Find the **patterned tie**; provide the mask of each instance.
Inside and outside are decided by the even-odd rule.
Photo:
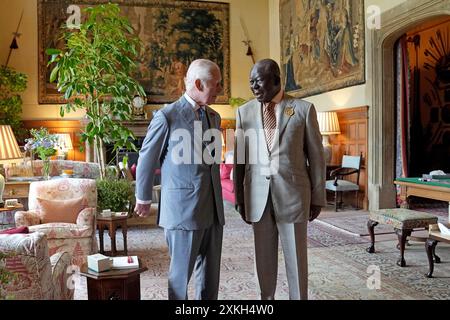
[[[198,114],[199,120],[202,121],[202,128],[203,132],[204,132],[209,129],[209,127],[207,119],[205,110],[201,107],[197,110]]]
[[[276,118],[275,109],[276,104],[274,102],[270,102],[268,106],[263,108],[264,110],[263,115],[263,119],[264,123],[263,125],[265,133],[266,141],[269,152],[272,150],[274,139],[275,134],[277,126]]]

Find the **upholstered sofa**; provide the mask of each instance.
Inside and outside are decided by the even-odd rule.
[[[62,178],[45,181],[33,182],[30,185],[29,200],[29,211],[16,211],[15,218],[16,227],[24,226],[28,226],[31,232],[38,231],[47,234],[49,254],[51,255],[57,252],[69,252],[72,256],[72,263],[79,266],[86,262],[88,255],[97,252],[96,228],[97,189],[95,180],[89,179]],[[71,223],[54,221],[51,217],[47,222],[43,222],[43,215],[38,198],[43,199],[48,201],[77,199],[83,197],[86,199],[86,206],[77,215],[76,220]]]
[[[74,290],[69,281],[71,258],[67,252],[58,252],[49,257],[48,250],[48,244],[46,234],[39,232],[34,232],[27,234],[14,234],[8,235],[0,234],[0,251],[8,256],[4,261],[4,265],[7,271],[13,274],[14,278],[6,285],[0,289],[7,298],[18,300],[68,300],[73,299]]]
[[[63,170],[73,170],[73,177],[77,178],[81,178],[96,179],[100,177],[100,167],[98,163],[67,160],[50,160],[50,176],[60,176],[63,172]],[[33,176],[41,176],[42,174],[43,160],[35,160],[32,162],[33,170]]]
[[[221,180],[222,192],[223,199],[233,204],[235,204],[235,198],[234,183],[232,179],[232,174],[233,164],[229,164],[224,163],[220,164],[220,176]]]

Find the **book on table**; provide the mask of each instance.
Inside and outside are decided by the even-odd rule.
[[[139,268],[139,264],[138,257],[136,256],[121,256],[117,257],[112,257],[111,259],[113,260],[112,269],[126,269]]]

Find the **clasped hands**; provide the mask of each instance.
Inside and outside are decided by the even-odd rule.
[[[322,207],[321,206],[311,205],[310,210],[309,222],[311,222],[316,219],[319,215],[321,211]],[[247,224],[251,224],[251,222],[247,221],[245,217],[245,206],[243,205],[236,205],[236,209],[240,214],[242,218]]]

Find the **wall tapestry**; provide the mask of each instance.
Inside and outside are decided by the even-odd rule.
[[[363,83],[365,82],[364,16],[364,0],[280,0],[280,19],[281,61],[282,74],[285,91],[297,97],[303,97]]]
[[[111,2],[119,4],[123,15],[128,17],[139,37],[143,41],[135,77],[145,89],[148,103],[165,103],[172,102],[178,99],[184,90],[184,77],[189,63],[198,58],[207,58],[217,63],[221,69],[223,80],[223,91],[217,98],[217,103],[227,104],[230,96],[230,60],[229,37],[229,4],[199,1],[147,0],[70,0],[38,0],[39,66],[39,103],[43,104],[64,103],[62,96],[57,92],[55,83],[49,83],[51,68],[47,67],[48,57],[44,51],[48,48],[61,48],[65,44],[61,38],[62,26],[67,20],[71,14],[67,12],[69,5],[77,5],[81,8]]]

